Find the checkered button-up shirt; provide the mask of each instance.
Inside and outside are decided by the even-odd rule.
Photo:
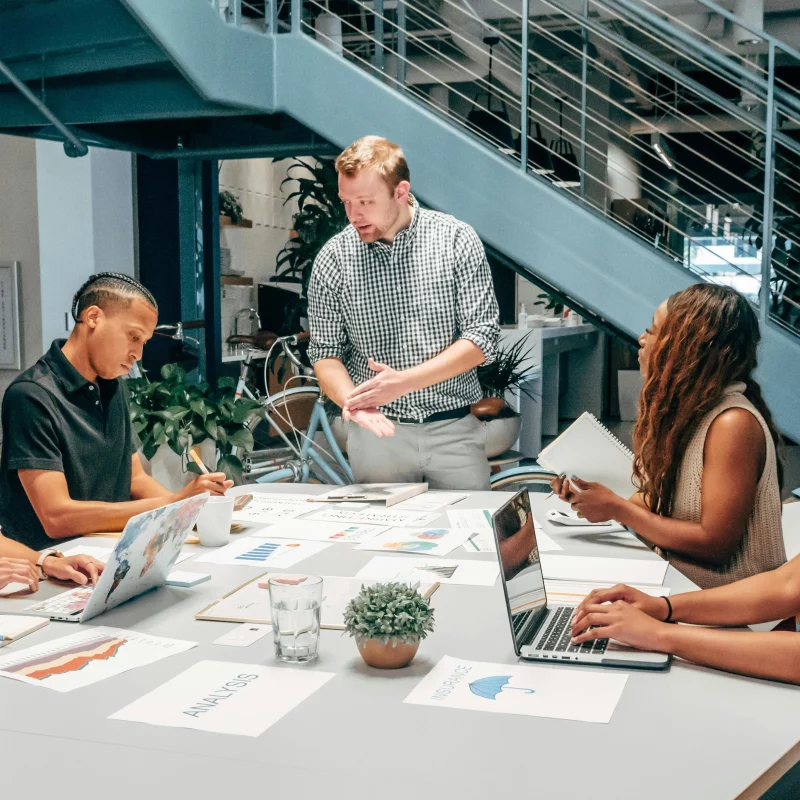
[[[397,234],[393,243],[363,243],[352,225],[331,239],[317,255],[309,285],[310,359],[314,362],[327,358],[341,358],[356,386],[375,376],[367,365],[370,357],[399,371],[427,362],[461,338],[471,340],[482,350],[486,362],[493,361],[499,332],[499,314],[490,271],[482,243],[472,227],[448,215],[420,208],[414,198],[412,225]],[[460,408],[482,398],[475,368],[455,377],[403,396],[380,410],[390,416],[423,419],[434,413]]]

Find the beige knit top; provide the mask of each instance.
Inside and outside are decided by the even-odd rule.
[[[744,408],[754,415],[761,425],[766,441],[766,462],[757,486],[754,506],[747,524],[746,532],[731,560],[726,565],[716,566],[691,560],[687,557],[657,548],[658,552],[692,581],[704,589],[722,585],[779,567],[786,561],[782,530],[782,513],[775,446],[765,421],[753,404],[744,395],[745,383],[734,383],[726,389],[719,404],[705,416],[690,440],[678,473],[671,518],[699,522],[701,517],[701,495],[705,440],[710,424],[724,411],[731,408]]]

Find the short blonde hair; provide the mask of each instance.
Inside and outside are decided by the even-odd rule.
[[[348,146],[336,159],[335,166],[337,173],[352,177],[365,169],[374,168],[384,180],[392,193],[401,181],[410,181],[410,172],[402,150],[399,146],[382,137],[374,136],[365,136]]]

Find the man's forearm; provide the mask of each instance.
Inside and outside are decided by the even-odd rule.
[[[35,565],[38,559],[39,554],[34,550],[19,542],[0,535],[0,557],[27,560]]]
[[[353,390],[354,385],[346,368],[341,360],[337,358],[327,358],[317,361],[314,365],[314,370],[324,394],[340,407],[344,407],[347,396]]]
[[[121,531],[131,517],[163,506],[170,502],[170,496],[113,503],[109,502],[79,501],[72,500],[53,510],[50,519],[41,520],[47,536],[52,539],[60,539],[92,533]]]
[[[144,472],[134,477],[131,482],[131,498],[135,500],[172,497],[172,493],[156,480]]]
[[[435,357],[417,366],[402,371],[408,383],[408,391],[417,391],[460,375],[484,363],[485,357],[481,349],[469,339],[459,339]]]

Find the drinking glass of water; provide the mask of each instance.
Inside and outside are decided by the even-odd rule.
[[[268,579],[271,609],[271,614],[276,657],[284,662],[308,662],[316,659],[318,647],[322,594],[322,578],[318,576],[286,575],[274,575]]]

